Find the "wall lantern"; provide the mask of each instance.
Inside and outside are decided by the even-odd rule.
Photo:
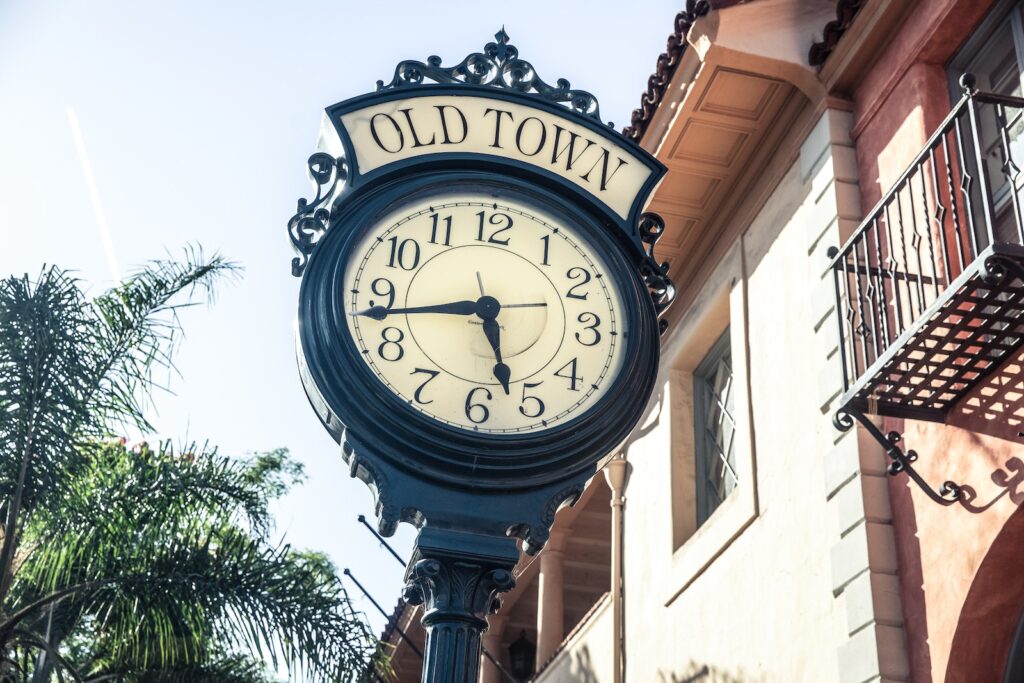
[[[520,637],[509,646],[510,669],[513,675],[520,681],[526,681],[533,675],[535,668],[536,645],[527,639],[525,630],[522,630]]]

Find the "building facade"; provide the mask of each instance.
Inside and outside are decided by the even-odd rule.
[[[536,683],[711,682],[1024,681],[1024,514],[1017,509],[1024,500],[1024,226],[1019,195],[1024,151],[1024,4],[1018,0],[717,0],[686,3],[627,133],[670,168],[649,205],[668,225],[658,248],[680,289],[663,342],[661,379],[646,418],[573,507],[559,511],[548,547],[517,567],[517,583],[483,637],[488,652],[507,669],[514,642],[534,644]],[[400,604],[387,633],[398,681],[419,681],[422,632],[417,611]],[[496,683],[509,676],[485,658],[481,680]]]

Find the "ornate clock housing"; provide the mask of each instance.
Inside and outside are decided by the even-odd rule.
[[[647,287],[596,218],[522,181],[448,172],[404,183],[400,198],[385,188],[364,198],[337,219],[359,227],[327,231],[304,275],[300,312],[301,358],[320,360],[305,367],[306,389],[327,412],[347,416],[343,423],[326,422],[338,438],[374,440],[369,446],[400,466],[459,486],[511,488],[555,481],[591,465],[596,447],[623,439],[644,406],[654,377],[648,370],[656,363],[658,327]]]
[[[577,497],[599,460],[621,444],[640,419],[658,376],[659,315],[675,294],[665,266],[653,260],[653,247],[664,226],[660,219],[639,209],[665,170],[653,157],[600,122],[595,98],[560,81],[557,88],[541,82],[500,32],[498,42],[449,69],[436,60],[401,62],[390,85],[327,108],[319,152],[308,162],[318,192],[311,201],[301,200],[288,229],[298,253],[292,273],[302,276],[298,321],[298,357],[303,386],[324,426],[341,444],[353,475],[365,480],[376,493],[380,531],[390,535],[399,521],[491,535],[511,533],[525,538],[528,553],[541,547],[558,506]]]

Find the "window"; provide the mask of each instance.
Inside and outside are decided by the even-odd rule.
[[[727,328],[694,372],[694,411],[696,478],[697,526],[703,524],[737,485],[735,446],[736,425],[733,392],[733,374],[729,331]]]
[[[666,407],[672,419],[648,421],[648,445],[661,457],[667,454],[670,471],[668,480],[664,482],[671,506],[671,562],[664,585],[666,606],[676,599],[748,528],[758,515],[757,481],[750,395],[747,320],[747,281],[743,275],[742,242],[737,241],[680,318],[662,353],[668,360],[661,390],[662,402],[654,414],[661,418]]]
[[[1003,1],[994,8],[950,63],[947,71],[953,93],[953,102],[958,101],[962,93],[958,82],[962,74],[969,73],[976,77],[976,88],[981,92],[1018,97],[1024,96],[1024,4],[1019,0]],[[979,110],[979,121],[982,151],[988,177],[991,185],[995,216],[994,230],[997,241],[1016,241],[1016,224],[1011,204],[1009,175],[1016,175],[1016,191],[1020,192],[1024,183],[1024,174],[1018,174],[1015,167],[1024,156],[1024,110],[1007,106],[1005,122],[997,120],[995,107],[987,106]],[[1004,125],[1006,129],[1010,154],[1015,162],[1007,163],[1000,131]]]

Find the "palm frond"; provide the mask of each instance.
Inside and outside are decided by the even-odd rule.
[[[264,667],[249,657],[237,655],[218,657],[202,662],[165,667],[134,667],[129,665],[119,666],[90,673],[85,679],[85,683],[125,682],[134,683],[272,683],[273,679],[268,676]]]
[[[56,481],[59,462],[74,450],[75,437],[66,429],[71,423],[91,427],[92,417],[88,404],[82,397],[87,393],[88,377],[95,360],[90,351],[96,341],[96,332],[89,315],[88,307],[76,281],[65,272],[55,268],[45,269],[33,282],[26,276],[0,279],[0,497],[5,513],[9,513],[11,504],[20,492],[19,505],[31,508],[38,492],[46,489]]]
[[[192,250],[181,260],[154,261],[110,291],[89,302],[75,278],[53,267],[35,277],[0,279],[0,646],[0,678],[12,672],[39,680],[117,676],[126,681],[223,680],[259,681],[262,674],[255,662],[268,659],[306,680],[353,680],[375,656],[375,643],[364,617],[354,611],[327,557],[270,544],[268,503],[303,478],[302,468],[281,449],[243,460],[225,459],[207,446],[126,448],[123,442],[99,441],[124,425],[147,429],[145,415],[157,368],[173,369],[173,354],[181,335],[180,310],[212,295],[213,282],[236,267],[219,256]]]
[[[69,460],[62,490],[53,493],[40,511],[36,524],[51,530],[87,529],[100,524],[130,528],[165,524],[183,516],[207,520],[214,524],[236,521],[242,522],[262,536],[270,529],[270,519],[267,507],[272,491],[254,483],[251,463],[222,456],[207,445],[192,444],[177,452],[168,440],[153,449],[145,441],[129,449],[121,440],[81,443],[75,458]],[[282,449],[280,467],[287,467],[292,462]]]
[[[323,556],[292,551],[288,546],[271,547],[232,526],[211,530],[182,521],[169,537],[163,529],[143,529],[131,534],[122,529],[95,529],[92,533],[59,538],[36,552],[18,574],[55,600],[72,599],[81,603],[102,631],[120,648],[117,656],[146,665],[170,666],[183,651],[191,657],[200,654],[212,635],[207,630],[211,625],[219,641],[302,672],[304,680],[338,680],[362,667],[373,650],[373,636],[362,617],[353,612],[341,582]],[[45,596],[37,606],[48,604]]]
[[[153,370],[158,367],[173,368],[172,356],[182,333],[177,311],[195,304],[199,293],[209,300],[213,294],[213,284],[220,276],[237,271],[238,266],[216,254],[207,259],[200,249],[188,249],[183,260],[164,259],[151,261],[118,286],[91,302],[101,323],[97,361],[91,372],[92,390],[88,397],[93,412],[107,419],[107,424],[129,423],[148,431],[151,427],[144,417],[144,406],[153,384]]]
[[[0,571],[9,571],[17,532],[16,520],[22,509],[32,511],[38,496],[60,482],[59,470],[81,439],[102,434],[121,424],[146,425],[142,404],[149,394],[152,369],[159,364],[169,366],[180,327],[175,314],[181,306],[190,305],[199,289],[208,295],[217,277],[236,268],[217,254],[207,260],[199,250],[190,250],[183,261],[155,261],[106,294],[89,303],[76,280],[65,271],[48,267],[33,281],[26,276],[0,279],[0,509],[4,514],[4,547],[0,554]],[[6,594],[0,577],[0,600]]]

